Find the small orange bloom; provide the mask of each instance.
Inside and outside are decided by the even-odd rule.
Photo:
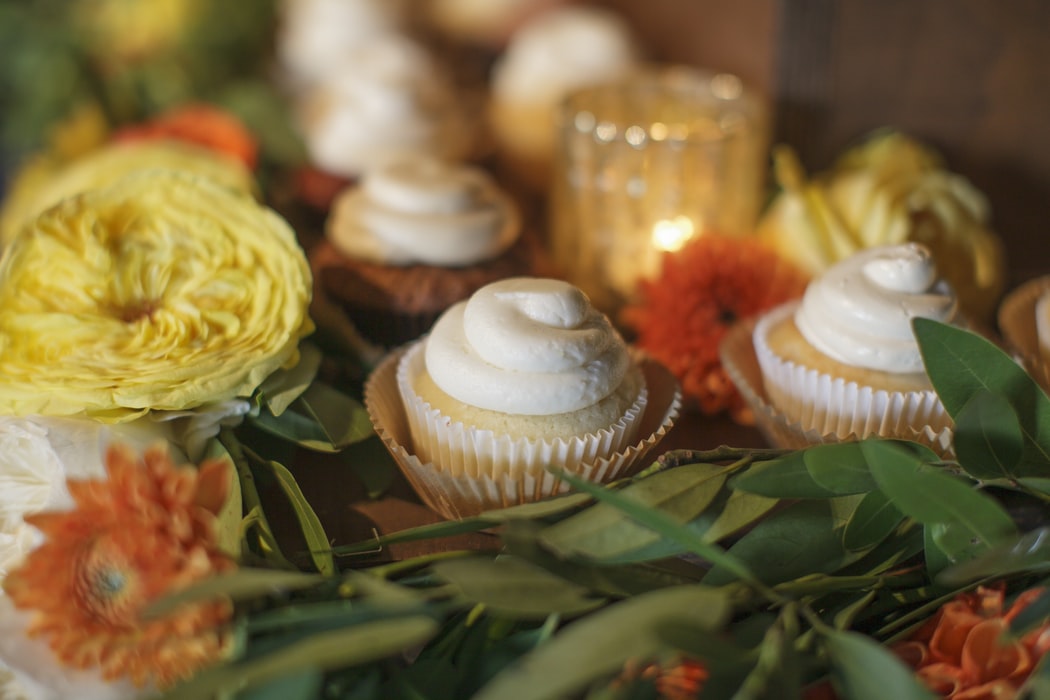
[[[623,321],[637,331],[637,345],[664,364],[678,377],[686,396],[694,399],[705,414],[713,414],[727,410],[739,422],[750,422],[746,404],[721,365],[719,346],[730,326],[737,321],[757,314],[801,295],[809,278],[763,244],[753,239],[732,238],[708,233],[692,241],[678,252],[664,255],[660,274],[654,280],[641,282],[641,302],[624,310]]]
[[[165,688],[221,657],[230,640],[226,625],[233,611],[226,600],[188,604],[161,618],[143,619],[145,606],[198,580],[233,569],[236,564],[219,549],[215,516],[225,501],[230,487],[229,470],[222,460],[208,460],[197,469],[174,465],[164,445],[154,446],[140,458],[126,445],[113,445],[106,455],[108,479],[67,482],[76,507],[68,512],[43,513],[25,517],[27,522],[41,530],[47,539],[4,582],[3,587],[17,607],[34,610],[28,634],[45,638],[62,663],[75,668],[99,667],[107,681],[126,676],[140,686],[151,681]]]
[[[697,700],[710,674],[701,661],[690,658],[681,658],[670,662],[641,664],[633,659],[626,663],[623,671],[612,684],[612,688],[620,688],[642,679],[650,681],[654,685],[660,700]]]
[[[124,127],[115,132],[113,138],[117,141],[160,139],[173,139],[195,144],[238,159],[250,169],[254,169],[258,159],[258,145],[256,139],[243,123],[230,113],[206,104],[187,104],[164,113],[149,121]]]
[[[975,591],[963,594],[945,605],[908,640],[895,645],[894,650],[906,663],[916,669],[918,677],[932,690],[945,698],[956,700],[971,700],[1012,698],[1042,657],[1050,648],[1050,622],[1018,639],[1011,641],[1005,637],[1011,620],[1041,593],[1041,589],[1032,589],[1020,594],[1010,609],[1004,612],[1004,589],[1000,586],[992,588],[980,587]]]

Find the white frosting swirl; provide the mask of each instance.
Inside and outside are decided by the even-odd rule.
[[[299,125],[311,161],[328,172],[353,177],[395,158],[414,153],[423,153],[452,160],[465,156],[471,148],[471,122],[447,78],[438,68],[433,58],[422,46],[406,37],[394,35],[379,37],[354,48],[338,66],[331,78],[313,88],[299,105]]]
[[[327,234],[333,245],[350,257],[393,265],[424,264],[443,266],[464,266],[496,257],[514,243],[521,231],[520,216],[513,202],[486,173],[476,167],[447,163],[421,155],[392,162],[367,174],[359,186],[347,189],[337,198],[327,225]]]
[[[437,321],[425,345],[426,369],[437,386],[457,400],[484,409],[519,415],[549,415],[571,412],[592,405],[614,392],[627,374],[631,362],[624,341],[603,314],[595,309],[580,289],[560,280],[521,277],[499,281],[482,288],[467,301],[453,306]]]
[[[588,7],[564,7],[542,13],[514,35],[508,49],[494,68],[493,91],[500,97],[512,100],[555,104],[566,94],[575,88],[619,78],[638,63],[635,43],[627,24],[617,15],[607,10]]]
[[[279,23],[275,37],[275,47],[278,60],[290,79],[300,87],[326,79],[343,63],[342,59],[351,54],[354,49],[377,36],[401,32],[406,22],[406,0],[281,0],[279,7]]]
[[[835,360],[854,366],[899,373],[923,372],[924,367],[911,325],[911,318],[923,317],[951,323],[956,313],[956,298],[948,283],[938,278],[930,251],[920,244],[908,243],[864,250],[838,263],[809,285],[795,316],[796,324],[803,335],[814,347]]]

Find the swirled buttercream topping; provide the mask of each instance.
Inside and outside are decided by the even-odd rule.
[[[580,7],[566,7],[544,12],[518,32],[504,55],[494,69],[492,90],[499,96],[516,100],[555,103],[571,89],[618,78],[638,64],[637,53],[633,37],[627,25],[616,15],[600,8]]]
[[[335,246],[350,257],[393,265],[422,264],[445,266],[464,266],[496,257],[512,245],[520,233],[520,215],[510,198],[480,169],[419,156],[398,160],[367,174],[359,186],[347,190],[338,197],[327,225],[327,235]]]
[[[486,285],[469,299],[450,308],[436,323],[426,343],[425,357],[427,370],[436,385],[455,399],[480,408],[520,415],[551,415],[578,410],[594,404],[615,391],[628,372],[630,361],[625,343],[606,317],[592,306],[587,298],[578,288],[559,280],[535,278],[513,278]]]
[[[930,251],[919,244],[909,243],[864,250],[837,264],[808,286],[795,317],[796,324],[803,335],[814,347],[835,360],[854,366],[899,373],[924,371],[923,364],[911,325],[911,318],[924,317],[950,323],[956,316],[956,298],[948,284],[939,278]]]
[[[396,35],[377,37],[355,48],[342,59],[330,77],[310,90],[298,107],[298,121],[311,162],[328,172],[353,177],[401,156],[422,153],[451,160],[461,158],[471,150],[473,124],[453,86],[432,55],[420,44],[406,37]]]

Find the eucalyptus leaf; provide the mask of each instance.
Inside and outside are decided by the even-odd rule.
[[[912,322],[927,372],[939,397],[950,415],[955,419],[970,399],[981,390],[1001,394],[1012,407],[1018,418],[1025,444],[1024,452],[1017,468],[1018,476],[1041,476],[1050,466],[1050,399],[1034,380],[1004,351],[976,333],[929,319],[915,318]]]
[[[854,700],[883,700],[888,697],[897,700],[934,700],[935,696],[916,679],[914,672],[882,645],[859,633],[847,631],[832,631],[825,634],[824,643],[827,650],[834,684],[840,696]]]
[[[330,543],[320,520],[299,487],[294,477],[286,467],[274,461],[266,461],[260,464],[271,472],[291,505],[296,519],[302,532],[312,561],[320,574],[327,575],[335,575],[336,567]]]
[[[810,476],[818,485],[831,492],[839,495],[860,494],[869,492],[877,487],[869,471],[858,442],[845,442],[818,446],[803,451],[803,461]]]
[[[186,683],[164,695],[165,700],[198,700],[257,686],[291,674],[300,673],[309,669],[322,671],[372,662],[408,649],[423,642],[435,633],[438,625],[433,618],[423,615],[409,615],[345,627],[315,634],[246,662],[225,664],[203,671]]]
[[[593,597],[586,588],[569,582],[530,563],[514,557],[502,557],[495,559],[473,557],[436,562],[432,567],[437,576],[453,584],[469,602],[483,604],[498,615],[526,619],[542,619],[553,613],[574,615],[594,609],[605,603],[603,599]]]
[[[366,409],[356,400],[323,383],[315,381],[305,391],[289,408],[277,416],[265,410],[248,418],[252,424],[264,431],[310,450],[329,453],[338,452],[349,445],[373,436],[374,431]]]
[[[1038,572],[1050,570],[1050,527],[1043,527],[1024,534],[1011,542],[1005,542],[973,558],[954,565],[941,572],[938,581],[948,585],[959,585],[989,577],[1000,577],[1023,572]]]
[[[547,700],[565,696],[581,689],[594,680],[616,672],[631,658],[648,658],[668,648],[658,632],[667,623],[691,626],[699,634],[710,633],[721,628],[730,614],[731,606],[726,592],[701,586],[683,586],[659,590],[627,599],[576,621],[500,673],[475,696],[473,700]]]
[[[949,525],[961,535],[965,532],[970,544],[963,550],[947,553],[951,556],[977,552],[1009,539],[1017,532],[1011,518],[995,500],[979,492],[965,482],[945,472],[925,467],[921,460],[892,442],[877,440],[865,440],[861,444],[871,471],[880,488],[903,513],[925,524],[937,524]]]
[[[234,461],[228,450],[216,436],[206,442],[203,456],[203,460],[225,460],[230,486],[230,491],[220,511],[216,514],[218,543],[221,549],[236,560],[240,559],[242,553],[243,539],[241,526],[244,515],[244,505],[240,481]]]
[[[262,595],[273,594],[315,586],[324,579],[313,574],[265,569],[242,568],[232,572],[213,576],[187,587],[176,593],[160,599],[147,607],[142,614],[146,617],[158,617],[168,614],[184,604],[220,597],[228,597],[234,600],[248,599]]]
[[[843,533],[843,545],[849,551],[859,551],[868,549],[880,543],[894,531],[905,516],[882,491],[874,490],[865,495],[847,523]]]
[[[237,700],[314,700],[318,697],[322,687],[324,678],[322,672],[316,669],[305,669],[298,672],[279,677],[274,680],[259,686],[238,693]]]
[[[1008,401],[1000,395],[980,388],[963,406],[955,418],[954,445],[959,464],[972,476],[981,479],[1012,478],[1022,455],[1024,444],[1024,438],[1018,417]]]
[[[840,533],[834,531],[831,509],[827,501],[813,500],[794,503],[760,521],[728,549],[727,554],[737,561],[741,562],[763,583],[776,584],[809,574],[832,572],[847,560]],[[705,585],[722,585],[736,580],[737,575],[717,563],[702,580]]]
[[[546,528],[540,535],[540,541],[563,556],[581,556],[594,559],[610,558],[652,544],[660,539],[658,534],[633,520],[621,510],[607,503],[599,503]],[[630,485],[620,491],[623,498],[647,507],[657,509],[678,523],[685,523],[704,511],[719,493],[731,468],[699,464],[691,464],[660,472]]]
[[[512,519],[540,519],[563,514],[587,504],[593,501],[592,497],[584,493],[568,493],[533,502],[520,504],[500,509],[489,510],[481,514],[479,518],[491,523],[500,523]]]
[[[943,571],[952,566],[953,560],[940,544],[941,534],[946,526],[941,523],[931,523],[923,526],[924,547],[923,551],[926,568],[932,578],[938,578]]]
[[[835,497],[837,494],[816,482],[811,475],[805,461],[806,449],[787,454],[782,458],[756,463],[742,473],[736,475],[729,481],[732,488],[772,498],[797,499],[818,499]]]
[[[269,375],[259,387],[257,391],[266,407],[273,415],[279,417],[298,397],[302,395],[315,379],[322,360],[322,352],[312,343],[301,343],[299,347],[299,361],[290,369],[279,369]]]
[[[1029,490],[1050,496],[1050,478],[1046,477],[1023,477],[1016,480]]]

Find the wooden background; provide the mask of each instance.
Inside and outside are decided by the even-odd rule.
[[[683,62],[736,73],[768,97],[774,113],[774,138],[796,147],[810,172],[826,168],[837,153],[876,127],[895,126],[940,149],[951,169],[966,176],[991,199],[994,226],[1006,242],[1013,283],[1050,271],[1050,235],[1045,228],[1050,205],[1050,3],[1043,0],[623,0],[597,0],[629,16],[655,59]]]

